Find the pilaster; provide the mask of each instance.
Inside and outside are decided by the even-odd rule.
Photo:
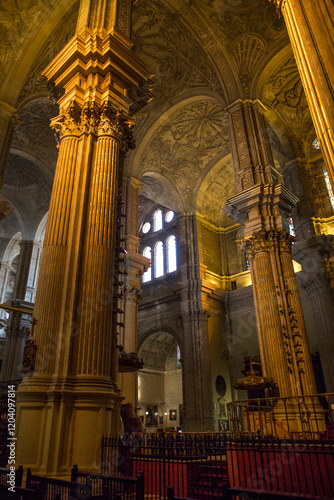
[[[183,348],[186,355],[182,361],[184,385],[187,389],[184,393],[185,421],[184,428],[188,431],[212,431],[215,427],[213,412],[212,386],[209,353],[208,328],[209,313],[203,308],[202,291],[202,281],[200,277],[200,265],[198,245],[197,218],[195,213],[184,213],[185,243],[187,250],[187,275],[188,289],[182,295],[181,301],[183,326]]]

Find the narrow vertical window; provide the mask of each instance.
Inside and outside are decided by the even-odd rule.
[[[294,225],[292,217],[290,217],[289,219],[288,217],[289,227],[289,234],[294,237],[296,236],[295,232]]]
[[[163,226],[162,210],[157,210],[154,214],[154,230],[155,232],[161,230]]]
[[[152,272],[151,267],[143,274],[142,279],[143,283],[150,281],[152,278]],[[146,247],[143,252],[143,256],[148,258],[151,259],[151,249],[150,247]]]
[[[332,187],[331,183],[327,170],[325,170],[324,173],[325,180],[330,200],[333,209],[334,211],[334,196]]]
[[[167,240],[167,272],[170,273],[176,271],[177,267],[176,250],[176,237],[172,234]]]
[[[164,259],[163,244],[160,240],[155,246],[154,264],[155,276],[156,278],[164,275]]]

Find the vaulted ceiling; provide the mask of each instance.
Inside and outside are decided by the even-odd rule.
[[[225,118],[225,107],[236,99],[259,98],[267,108],[268,130],[276,161],[282,163],[298,155],[307,155],[314,131],[283,19],[279,18],[272,3],[267,0],[137,0],[133,7],[132,48],[154,72],[154,98],[136,117],[136,149],[127,156],[127,174],[142,178],[144,189],[141,203],[145,205],[149,200],[162,203],[177,210],[197,210],[210,222],[222,228],[232,223],[221,209],[226,199],[235,193],[233,167],[228,129]],[[74,34],[79,2],[71,0],[5,0],[0,7],[0,101],[17,109],[18,126],[14,135],[3,193],[15,209],[11,228],[33,234],[48,203],[57,159],[56,144],[48,124],[51,117],[57,115],[57,106],[48,100],[49,90],[41,72]],[[34,203],[29,202],[35,191],[44,194]],[[161,198],[157,199],[154,183],[160,186]],[[31,226],[25,227],[28,213]]]

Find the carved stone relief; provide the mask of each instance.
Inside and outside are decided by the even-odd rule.
[[[13,139],[12,147],[18,149],[28,152],[45,161],[48,166],[54,171],[57,159],[57,150],[55,137],[50,125],[50,120],[58,114],[58,107],[46,98],[42,100],[34,101],[25,106],[19,113],[20,123],[15,132]]]
[[[294,59],[291,54],[277,67],[273,69],[266,83],[263,88],[262,98],[270,106],[281,119],[284,122],[294,146],[296,154],[304,156],[309,149],[310,136],[316,137],[309,110],[297,67]]]
[[[277,15],[275,7],[267,2],[267,0],[258,0],[250,2],[246,2],[239,0],[220,0],[216,1],[202,0],[194,0],[194,3],[209,20],[218,36],[226,48],[229,54],[234,60],[238,69],[239,76],[245,95],[247,95],[250,82],[255,74],[255,71],[265,56],[274,46],[276,40],[284,37],[288,40],[284,20]]]
[[[50,200],[52,187],[52,181],[45,176],[35,164],[23,157],[14,154],[10,154],[4,177],[4,184],[2,192],[20,215],[20,219],[24,224],[25,232],[32,237],[43,215],[47,212]]]
[[[51,8],[53,2],[49,0],[8,0],[1,2],[0,11],[1,9],[0,24],[0,84],[3,82],[10,66],[25,43],[34,32],[41,21],[45,16],[47,10]]]
[[[225,203],[226,199],[232,196],[236,193],[234,172],[232,160],[228,160],[219,171],[213,170],[202,183],[206,186],[201,202],[201,204],[198,209],[204,218],[218,227],[227,227],[236,223],[228,217],[222,209]]]
[[[75,32],[79,2],[76,2],[68,12],[64,16],[57,27],[52,33],[47,41],[45,46],[26,82],[22,90],[19,100],[19,104],[29,95],[41,93],[49,93],[46,83],[46,78],[41,75],[42,72],[52,60],[61,50],[75,33]]]
[[[177,343],[175,339],[171,334],[164,332],[160,332],[152,335],[146,340],[141,348],[139,353],[139,357],[143,359],[144,363],[144,368],[148,368],[156,370],[165,370],[167,361],[171,350],[176,351],[176,347]]]
[[[140,169],[141,175],[149,171],[156,171],[170,179],[177,188],[189,209],[193,199],[193,190],[204,169],[216,157],[229,152],[229,143],[228,130],[224,123],[224,110],[216,104],[204,101],[188,106],[177,112],[156,134],[147,148]]]
[[[153,93],[155,98],[151,105],[156,105],[157,101],[176,91],[184,91],[189,85],[191,79],[198,84],[220,89],[219,81],[208,61],[205,53],[182,22],[180,16],[160,3],[143,1],[135,4],[133,10],[133,16],[132,39],[134,43],[134,50],[147,65],[153,70],[155,75]]]

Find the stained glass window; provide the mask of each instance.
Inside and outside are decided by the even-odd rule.
[[[296,236],[294,228],[293,220],[291,216],[289,219],[288,217],[289,227],[289,234],[294,237]]]
[[[315,138],[313,142],[312,143],[312,147],[315,149],[320,149],[320,144],[318,138]]]
[[[334,196],[332,187],[329,176],[327,170],[325,170],[324,175],[327,188],[331,203],[333,209],[334,211]]]

